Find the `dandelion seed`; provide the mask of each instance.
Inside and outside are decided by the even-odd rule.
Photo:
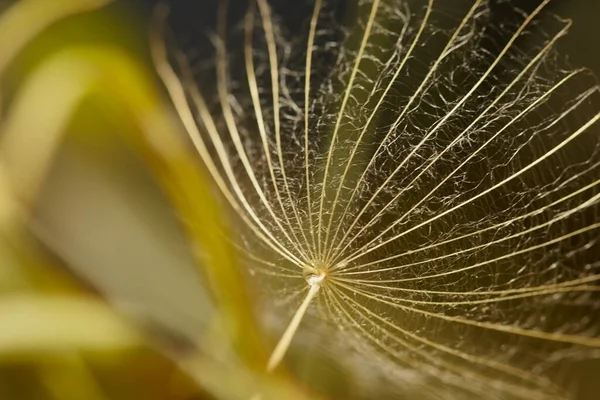
[[[277,367],[312,308],[363,357],[362,362],[389,379],[390,390],[404,395],[444,393],[444,398],[504,398],[547,399],[567,396],[564,386],[553,381],[552,366],[559,361],[600,355],[600,321],[593,317],[600,307],[600,217],[599,89],[589,72],[565,68],[553,49],[571,23],[545,15],[546,0],[529,13],[516,9],[498,30],[490,21],[495,16],[484,0],[456,1],[451,6],[435,0],[358,0],[350,30],[335,20],[332,2],[315,0],[300,43],[281,27],[266,0],[255,0],[243,21],[241,58],[228,51],[233,40],[225,26],[226,8],[222,9],[216,48],[216,96],[202,95],[185,63],[177,56],[171,68],[163,59],[157,63],[176,107],[234,222],[238,247],[255,283],[275,299],[281,292],[305,295],[269,360],[268,371]]]

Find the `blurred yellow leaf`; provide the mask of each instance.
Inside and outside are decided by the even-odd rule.
[[[141,342],[138,334],[121,320],[116,314],[100,302],[85,297],[32,295],[5,296],[0,301],[0,359],[9,357],[30,355],[37,358],[42,354],[62,353],[66,350],[105,351],[122,350],[139,346]]]

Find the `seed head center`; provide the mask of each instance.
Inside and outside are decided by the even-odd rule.
[[[303,270],[303,274],[304,278],[309,285],[309,286],[322,285],[326,280],[329,272],[329,268],[321,263],[316,263],[312,264],[307,264]]]

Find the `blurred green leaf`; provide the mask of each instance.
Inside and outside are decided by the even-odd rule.
[[[0,16],[0,76],[7,66],[24,46],[39,33],[53,23],[71,15],[101,7],[113,1],[112,0],[20,0]]]

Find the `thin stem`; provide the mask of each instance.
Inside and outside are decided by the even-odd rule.
[[[314,299],[320,288],[320,284],[312,284],[307,295],[293,317],[277,345],[269,358],[267,366],[267,372],[272,372],[279,364],[287,351],[296,332],[307,310],[310,303]]]

